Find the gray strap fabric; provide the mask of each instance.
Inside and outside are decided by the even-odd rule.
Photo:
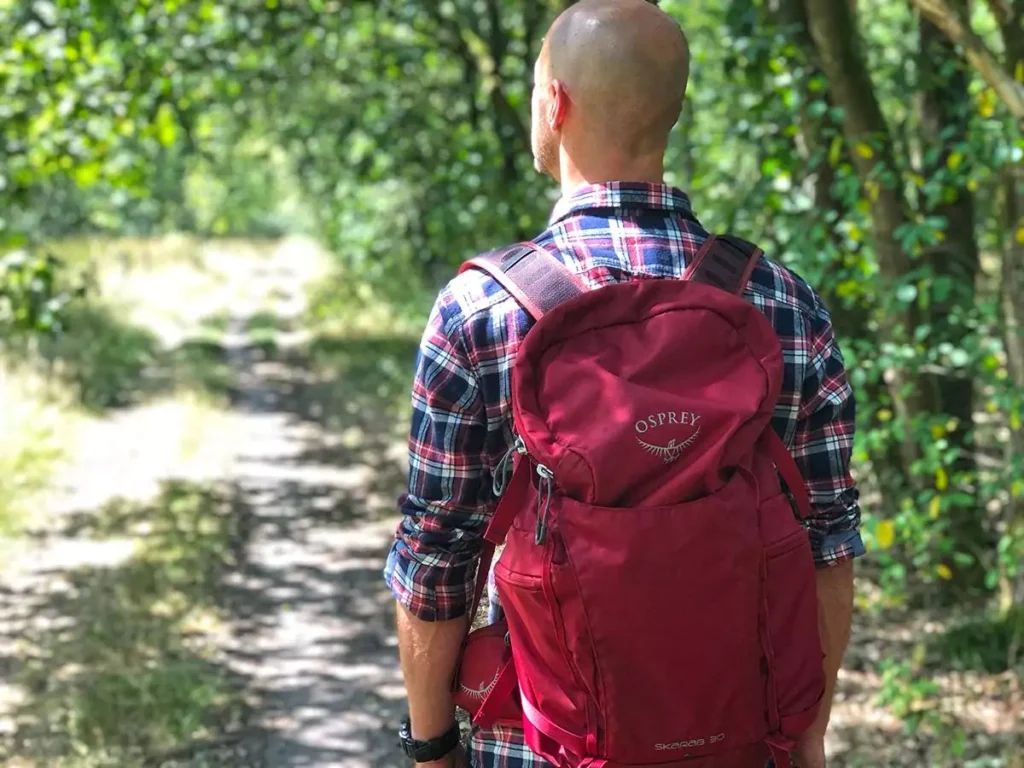
[[[718,235],[709,237],[698,251],[684,275],[685,279],[708,284],[737,295],[742,294],[757,263],[763,254],[762,250],[755,245],[738,237]]]
[[[523,242],[510,247],[493,251],[470,260],[462,269],[474,266],[485,270],[513,295],[536,320],[562,303],[583,294],[587,288],[557,259],[544,250],[529,242]]]

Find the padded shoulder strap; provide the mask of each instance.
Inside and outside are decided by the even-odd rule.
[[[755,245],[738,237],[720,235],[708,237],[684,273],[684,279],[709,284],[733,294],[742,294],[756,265],[763,254],[762,250]]]
[[[469,260],[462,265],[460,273],[471,268],[478,268],[487,272],[514,296],[521,305],[537,320],[563,302],[580,295],[586,290],[579,280],[557,259],[531,242],[523,242],[507,248],[498,249]]]

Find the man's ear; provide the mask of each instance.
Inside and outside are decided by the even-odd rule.
[[[547,120],[551,129],[556,131],[560,129],[566,117],[569,106],[569,96],[563,84],[557,80],[552,80],[548,87],[548,103]]]

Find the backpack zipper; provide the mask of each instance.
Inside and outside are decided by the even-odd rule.
[[[546,538],[547,526],[546,520],[552,499],[554,475],[548,467],[543,464],[537,463],[536,472],[540,479],[538,486],[537,504],[538,514],[535,530],[535,544],[539,545],[543,544]],[[501,497],[507,488],[512,470],[512,459],[517,453],[530,459],[525,442],[521,436],[515,434],[513,445],[503,454],[496,467],[492,483],[492,490],[495,497]]]

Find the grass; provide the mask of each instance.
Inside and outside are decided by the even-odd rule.
[[[404,292],[403,301],[396,301],[394,296],[373,290],[358,274],[339,268],[335,273],[328,275],[310,286],[310,301],[304,321],[307,326],[318,328],[329,335],[358,334],[378,334],[382,328],[395,335],[420,337],[436,293],[412,281],[401,285],[394,293]]]
[[[0,461],[0,540],[18,533],[29,517],[34,502],[47,488],[59,463],[66,456],[60,437],[70,429],[72,420],[57,401],[46,402],[33,395],[39,387],[39,381],[16,376],[0,368],[0,415]]]
[[[346,382],[344,401],[336,404],[337,408],[352,413],[362,410],[369,417],[385,414],[400,419],[406,416],[409,410],[409,394],[414,371],[418,341],[416,336],[400,333],[396,335],[381,335],[322,334],[313,338],[308,346],[311,368],[319,377],[329,380]]]
[[[160,352],[159,339],[152,331],[127,322],[110,306],[97,302],[76,304],[69,310],[66,332],[58,338],[43,340],[39,348],[41,369],[57,382],[67,387],[74,393],[82,407],[93,412],[131,405],[145,388],[147,373],[155,366]]]
[[[167,482],[157,497],[147,503],[115,501],[99,510],[73,517],[64,533],[86,540],[84,546],[101,542],[134,542],[130,556],[113,567],[84,567],[67,572],[68,590],[39,598],[33,611],[39,616],[59,616],[58,622],[40,622],[23,634],[18,684],[32,694],[13,716],[19,728],[6,753],[0,744],[0,757],[19,758],[41,766],[117,765],[126,768],[149,765],[152,756],[237,725],[243,706],[228,672],[218,661],[213,641],[219,629],[218,581],[235,563],[238,519],[223,489],[182,482]]]
[[[265,354],[270,355],[277,349],[278,333],[288,330],[286,323],[274,313],[267,311],[261,311],[254,314],[248,321],[247,330],[250,342],[261,349]]]

